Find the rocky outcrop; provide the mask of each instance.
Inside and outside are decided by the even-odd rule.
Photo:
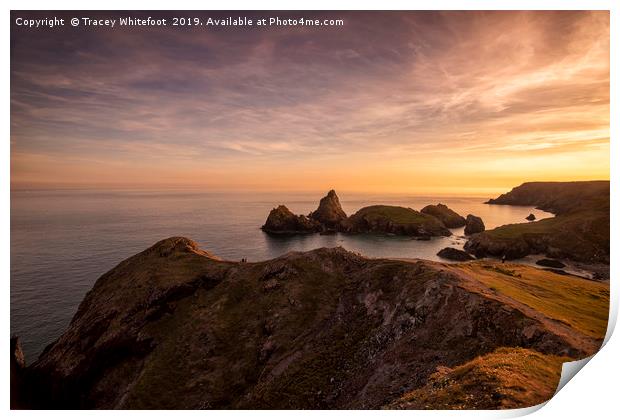
[[[530,213],[525,219],[529,221],[533,221],[536,220],[536,216],[534,214]]]
[[[451,232],[436,218],[432,216],[418,212],[412,209],[398,206],[375,205],[362,208],[349,218],[346,225],[346,231],[350,233],[387,233],[391,234],[412,236],[418,238],[427,238],[431,236],[450,236]]]
[[[471,235],[477,233],[483,232],[485,230],[485,226],[481,218],[470,214],[468,216],[467,214],[465,229],[464,231],[465,235]]]
[[[572,216],[559,216],[534,222],[520,224],[506,225],[475,235],[471,236],[465,246],[465,250],[479,257],[486,256],[505,257],[509,259],[517,259],[533,254],[541,254],[554,259],[566,259],[586,263],[609,263],[609,214],[591,214],[585,219],[581,219],[580,214]]]
[[[27,370],[31,408],[218,409],[380,408],[409,392],[425,386],[439,366],[458,366],[500,347],[522,347],[544,354],[582,358],[597,350],[605,334],[609,285],[575,279],[569,283],[557,281],[554,274],[524,266],[474,262],[452,265],[424,261],[410,262],[382,259],[367,259],[339,248],[290,253],[282,257],[259,263],[242,263],[219,260],[186,238],[169,238],[124,261],[97,280],[80,305],[65,333],[49,346]],[[519,293],[509,296],[497,292],[501,283],[519,278]],[[580,298],[566,313],[558,313],[567,295]],[[541,299],[537,293],[528,298],[529,288],[549,300],[553,305],[535,305]],[[599,322],[580,327],[582,318]]]
[[[319,232],[322,228],[319,223],[306,217],[306,216],[293,214],[286,206],[281,205],[276,208],[272,209],[265,223],[261,228],[265,232],[273,234],[289,234],[310,233]]]
[[[537,265],[547,267],[560,269],[566,267],[566,265],[560,261],[552,259],[541,259],[537,261],[536,262]]]
[[[451,236],[450,232],[440,218],[416,211],[405,207],[378,205],[363,208],[350,217],[347,217],[341,206],[335,191],[331,189],[328,194],[322,198],[316,211],[310,213],[308,217],[295,215],[282,205],[271,211],[265,224],[262,229],[268,233],[279,234],[313,233],[318,232],[325,235],[339,232],[348,233],[379,233],[410,236],[422,240],[429,240],[434,236]],[[442,215],[453,223],[455,223],[454,215],[459,216],[443,205],[436,206]]]
[[[19,339],[20,338],[13,336],[10,340],[11,351],[10,368],[10,408],[15,409],[28,408],[28,399],[26,394],[25,396],[26,365],[24,356]]]
[[[347,217],[341,206],[337,195],[334,190],[330,190],[326,196],[321,199],[318,208],[308,216],[309,218],[321,224],[326,230],[334,230],[340,228],[341,224],[346,221]]]
[[[532,253],[534,253],[529,243],[524,238],[514,239],[497,239],[484,232],[483,233],[475,234],[471,236],[464,246],[465,251],[476,256],[476,258],[493,257],[511,260],[522,258]]]
[[[461,227],[466,225],[466,219],[443,204],[440,203],[436,205],[429,205],[425,207],[421,210],[421,213],[427,214],[435,217],[441,221],[447,228],[456,228]]]
[[[453,261],[469,261],[475,259],[471,255],[464,251],[460,250],[451,247],[447,247],[440,250],[436,255],[442,258]]]

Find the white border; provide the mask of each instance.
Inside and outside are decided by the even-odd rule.
[[[468,1],[446,0],[437,0],[430,2],[395,0],[383,0],[379,2],[345,0],[341,1],[323,0],[287,2],[282,0],[207,2],[182,0],[168,1],[155,0],[127,1],[114,0],[82,2],[76,1],[12,1],[7,1],[9,9],[22,10],[97,10],[184,10],[379,10],[475,10],[480,9],[503,10],[611,10],[611,115],[615,116],[618,87],[614,77],[617,72],[616,58],[618,13],[617,1],[596,0],[584,1],[558,0],[472,0]],[[620,343],[617,338],[608,334],[608,342],[600,352],[588,363],[588,367],[578,374],[578,379],[570,381],[545,407],[534,414],[531,418],[550,419],[610,418],[618,414],[617,384],[619,368]],[[5,132],[5,139],[1,146],[0,159],[0,212],[2,222],[0,226],[0,260],[4,295],[5,311],[2,319],[4,334],[0,335],[1,342],[5,349],[9,349],[9,314],[10,296],[9,292],[10,212],[10,135],[9,114],[10,72],[9,63],[10,15],[7,9],[4,15],[3,41],[1,45],[4,77],[2,106]],[[359,411],[351,414],[362,419],[370,419],[378,415],[393,418],[447,418],[486,418],[513,417],[526,414],[534,410],[526,409],[500,412],[443,412]],[[194,417],[207,415],[223,419],[234,419],[250,416],[254,419],[289,420],[292,415],[305,418],[317,417],[337,419],[341,412],[276,411],[210,412],[206,413],[198,412],[174,412],[175,416]],[[614,234],[618,234],[618,219],[612,216],[618,213],[618,169],[611,164],[611,232],[611,261],[618,261],[617,239]],[[80,419],[85,415],[102,418],[111,414],[105,411],[81,412],[24,412],[14,411],[9,414],[16,418],[30,418],[42,414],[47,418]],[[611,264],[612,300],[610,326],[616,323],[618,309],[617,264]],[[9,409],[9,358],[5,356],[0,391],[4,397],[4,410]],[[146,417],[162,420],[170,414],[164,411],[153,412],[114,412],[121,418]],[[610,156],[620,156],[620,149],[617,143],[618,125],[612,116],[610,136],[611,140]]]

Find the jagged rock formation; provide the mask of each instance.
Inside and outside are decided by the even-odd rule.
[[[347,217],[341,206],[336,192],[332,189],[328,193],[326,196],[321,199],[318,208],[308,216],[309,218],[316,221],[326,228],[331,230],[338,229],[342,223],[346,221]]]
[[[319,232],[322,228],[320,224],[313,220],[308,219],[306,216],[293,214],[286,206],[281,205],[276,208],[272,209],[265,223],[261,228],[264,232],[275,234],[289,234],[310,233]]]
[[[523,257],[532,254],[544,254],[550,258],[563,258],[585,263],[609,263],[610,243],[609,190],[609,181],[590,181],[582,182],[527,183],[520,186],[494,200],[489,200],[490,204],[532,205],[546,211],[554,212],[557,216],[529,223],[505,225],[471,237],[464,247],[467,251],[478,256],[506,256],[510,259]]]
[[[429,239],[433,236],[450,236],[451,233],[440,219],[432,215],[421,213],[409,208],[394,206],[376,205],[363,208],[348,218],[342,209],[338,198],[334,190],[330,190],[328,194],[322,198],[316,211],[312,212],[308,217],[295,215],[284,206],[273,209],[262,229],[268,233],[281,234],[310,233],[319,232],[326,234],[339,232],[352,233],[382,233],[413,236],[419,239]],[[439,212],[454,223],[453,212],[445,206],[445,210],[439,206]]]
[[[339,248],[290,253],[266,262],[246,263],[220,261],[187,238],[172,237],[124,261],[99,278],[78,309],[65,333],[46,348],[37,361],[27,368],[27,390],[32,408],[265,408],[380,408],[428,385],[439,367],[455,368],[501,347],[523,347],[544,355],[581,358],[598,350],[606,330],[609,285],[564,276],[560,282],[555,274],[525,266],[476,261],[455,265],[422,261],[412,262],[364,258]],[[477,389],[479,399],[493,389]],[[530,400],[519,400],[513,406],[526,406]],[[557,384],[558,374],[550,379]]]
[[[443,204],[440,203],[436,205],[428,205],[421,210],[421,213],[427,214],[435,217],[441,221],[447,228],[456,228],[461,227],[466,225],[466,219]]]
[[[460,250],[451,247],[447,247],[440,250],[437,254],[438,256],[445,259],[455,261],[469,261],[475,259],[471,255],[464,251]]]
[[[468,216],[467,214],[465,229],[464,231],[465,235],[471,235],[477,233],[483,232],[485,230],[485,226],[481,218],[470,214]]]
[[[403,207],[395,206],[376,205],[362,208],[349,218],[347,222],[346,231],[352,233],[389,233],[399,235],[407,235],[417,237],[442,236],[450,236],[451,232],[445,227],[441,221],[432,216],[418,212],[412,209]]]

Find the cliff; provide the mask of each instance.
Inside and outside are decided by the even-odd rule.
[[[514,188],[509,192],[486,202],[490,204],[496,204],[534,206],[542,210],[559,215],[570,213],[576,211],[605,208],[609,209],[609,197],[610,181],[578,181],[576,182],[528,182]]]
[[[367,259],[339,248],[290,253],[270,261],[251,263],[221,261],[186,238],[174,237],[162,241],[123,262],[99,278],[78,309],[65,333],[49,346],[27,370],[24,389],[30,408],[214,408],[271,408],[380,408],[402,400],[411,403],[411,393],[430,385],[438,368],[455,369],[497,349],[522,347],[546,357],[582,358],[598,350],[606,330],[609,286],[518,265],[476,261],[453,265],[424,261],[407,262],[384,259]],[[511,406],[526,406],[549,399],[551,391],[535,396],[523,392]],[[516,349],[515,362],[504,369],[514,370],[527,361]],[[556,371],[543,382],[557,384],[560,375]],[[444,399],[426,403],[427,407],[446,407]],[[480,388],[478,398],[492,391]],[[449,380],[458,382],[460,377],[453,374]]]
[[[609,263],[610,247],[610,212],[609,181],[589,181],[580,182],[526,183],[495,199],[487,202],[491,204],[504,204],[536,206],[541,209],[556,213],[556,217],[525,223],[506,225],[472,236],[465,246],[467,251],[479,257],[489,256],[504,257],[511,259],[520,258],[530,254],[544,254],[551,258],[564,258],[587,263]]]

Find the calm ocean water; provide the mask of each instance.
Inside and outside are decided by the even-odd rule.
[[[279,238],[268,236],[259,229],[271,209],[279,204],[285,204],[296,214],[306,214],[315,209],[322,194],[161,192],[145,191],[12,191],[11,199],[11,333],[20,336],[28,364],[34,361],[43,348],[63,332],[85,294],[100,276],[124,259],[147,248],[159,240],[172,236],[186,236],[198,242],[202,248],[224,259],[258,261],[272,258],[293,250],[310,250],[315,248],[340,246],[373,257],[400,257],[438,260],[437,251],[446,246],[462,247],[464,240],[457,237],[463,234],[463,229],[455,229],[452,238],[435,238],[430,241],[418,241],[390,236],[354,235],[313,235]],[[462,198],[347,194],[338,194],[344,210],[349,214],[364,206],[374,204],[393,204],[419,209],[428,204],[444,203],[462,215],[472,213],[481,217],[488,229],[509,223],[523,222],[530,212],[540,218],[552,215],[529,207],[485,205],[485,198]]]

